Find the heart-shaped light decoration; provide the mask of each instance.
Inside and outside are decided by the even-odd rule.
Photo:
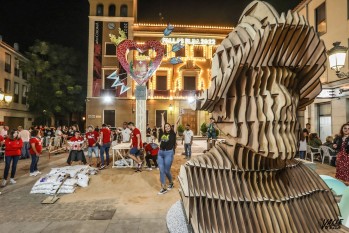
[[[117,50],[117,57],[119,61],[128,74],[140,85],[147,82],[154,72],[157,70],[161,63],[164,55],[164,49],[162,45],[159,41],[150,40],[141,45],[137,44],[134,40],[124,40],[118,45]],[[151,49],[156,52],[156,56],[153,61],[148,62],[144,60],[135,60],[130,63],[127,60],[127,55],[128,51],[135,50],[139,51],[140,54],[145,52]]]

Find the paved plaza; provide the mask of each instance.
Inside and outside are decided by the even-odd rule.
[[[159,172],[155,170],[136,173],[131,169],[114,169],[110,168],[103,170],[96,176],[91,176],[89,187],[85,188],[78,188],[74,194],[63,195],[55,204],[44,205],[40,203],[48,196],[36,194],[28,194],[38,177],[29,177],[29,160],[20,160],[16,177],[18,183],[14,185],[9,185],[1,189],[0,202],[0,233],[15,232],[77,232],[102,233],[106,232],[139,233],[167,233],[166,222],[166,215],[168,210],[180,197],[178,193],[178,182],[174,182],[176,188],[164,195],[156,195],[160,188],[159,181]],[[49,172],[51,167],[64,166],[67,154],[53,155],[49,161],[46,153],[39,162],[39,169],[44,173]],[[178,175],[180,165],[186,161],[182,155],[183,147],[178,141],[179,146],[176,151],[175,160],[172,168],[174,176]],[[193,146],[193,157],[201,153],[206,147],[206,141],[201,139],[195,139]],[[317,164],[317,173],[334,176],[335,168],[327,165]],[[4,163],[0,162],[0,173],[3,174]]]

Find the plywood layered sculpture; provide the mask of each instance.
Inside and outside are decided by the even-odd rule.
[[[303,109],[314,100],[321,90],[320,76],[325,70],[326,57],[324,44],[303,16],[299,16],[297,11],[279,15],[268,2],[254,1],[247,6],[240,19],[239,23],[218,48],[212,61],[212,82],[210,88],[197,98],[195,109],[210,111],[216,119],[222,119],[216,124],[227,136],[226,142],[217,144],[206,153],[193,158],[181,167],[179,176],[181,197],[184,207],[186,217],[194,232],[320,232],[324,220],[337,220],[340,215],[338,206],[330,190],[317,174],[301,163],[293,159],[297,151],[297,145],[300,126],[297,120],[297,110]],[[346,232],[343,226],[335,231]]]

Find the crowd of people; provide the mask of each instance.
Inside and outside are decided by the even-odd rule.
[[[38,169],[38,163],[44,149],[50,146],[51,142],[55,148],[61,148],[66,140],[69,151],[67,162],[70,166],[75,162],[82,164],[92,164],[93,155],[97,160],[97,165],[100,169],[104,169],[109,166],[110,156],[109,151],[113,143],[130,143],[129,157],[133,159],[136,163],[136,172],[141,172],[144,161],[148,170],[152,170],[153,166],[160,171],[160,179],[161,187],[158,194],[163,194],[174,187],[173,178],[171,172],[171,168],[177,144],[176,137],[175,126],[166,123],[164,129],[155,127],[151,128],[147,123],[145,143],[143,143],[140,130],[136,128],[134,122],[124,122],[122,127],[112,129],[109,125],[103,124],[101,128],[89,125],[84,136],[79,130],[77,124],[70,127],[63,126],[53,127],[42,126],[32,127],[27,130],[20,126],[16,129],[10,130],[8,126],[4,126],[0,133],[0,145],[4,146],[5,164],[4,174],[1,185],[3,187],[7,185],[10,168],[11,168],[9,183],[16,184],[15,177],[18,160],[31,158],[31,162],[29,172],[29,176],[36,176],[42,173]],[[186,159],[190,159],[191,155],[191,147],[193,140],[193,133],[190,129],[190,125],[186,125],[186,130],[183,135],[182,145],[184,143]],[[88,151],[85,156],[84,150]]]
[[[319,137],[317,133],[312,133],[310,123],[306,123],[306,128],[303,129],[303,133],[300,135],[299,148],[299,156],[301,159],[305,159],[305,156],[308,151],[308,145],[311,150],[318,149],[322,146],[326,146],[332,149],[328,152],[333,156],[332,161],[330,161],[331,165],[336,166],[336,173],[335,177],[349,184],[349,122],[342,125],[339,133],[334,136],[327,136],[324,144]],[[320,155],[314,159],[321,161],[321,157]]]

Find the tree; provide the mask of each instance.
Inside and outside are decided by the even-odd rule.
[[[21,68],[28,74],[29,89],[28,94],[28,99],[29,109],[39,115],[44,114],[51,117],[51,123],[55,124],[55,119],[59,116],[68,116],[70,121],[73,113],[80,113],[84,111],[85,101],[84,85],[86,81],[79,57],[73,49],[42,41],[36,41],[26,54],[29,61],[21,64]]]

